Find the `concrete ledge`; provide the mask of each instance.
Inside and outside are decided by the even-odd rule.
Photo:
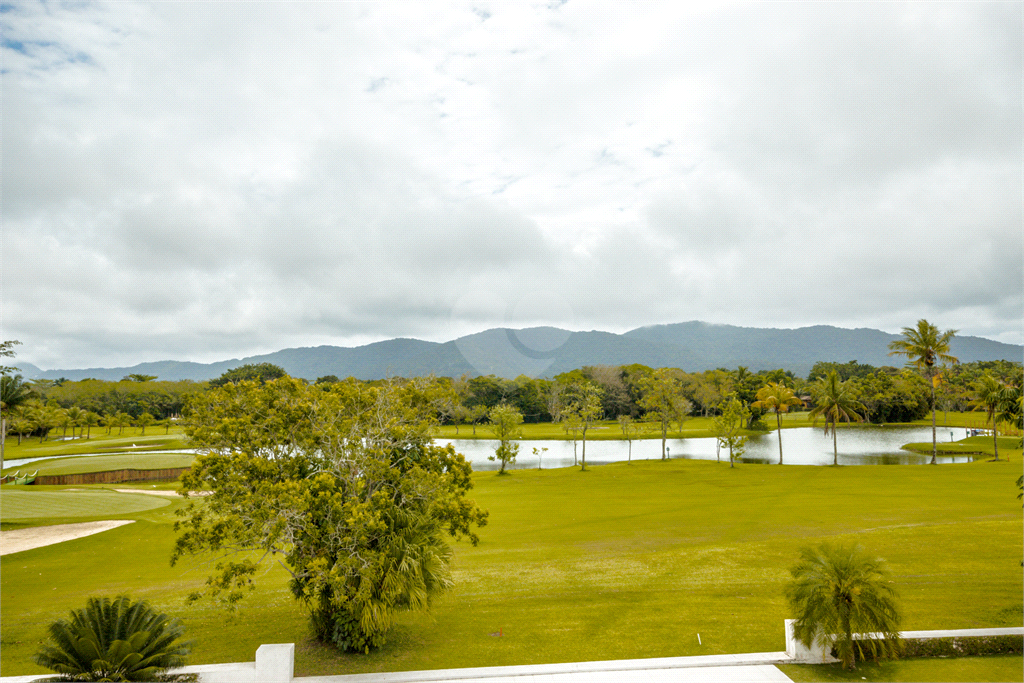
[[[784,652],[741,654],[619,660],[532,665],[451,669],[306,677],[294,679],[302,683],[408,683],[531,676],[629,671],[648,671],[672,669],[732,667],[737,666],[768,665],[791,662],[790,657]]]

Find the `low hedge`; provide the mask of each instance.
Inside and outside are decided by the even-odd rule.
[[[903,657],[911,658],[928,657],[951,657],[1016,654],[1024,653],[1024,635],[1002,635],[1000,636],[982,636],[915,639],[904,639]]]

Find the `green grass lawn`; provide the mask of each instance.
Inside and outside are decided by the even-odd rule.
[[[4,450],[5,460],[73,455],[122,451],[166,450],[183,449],[188,447],[182,428],[176,426],[171,428],[169,434],[165,434],[165,428],[150,426],[145,435],[141,435],[141,429],[136,427],[125,428],[123,434],[118,435],[116,428],[111,435],[105,435],[105,428],[94,428],[89,439],[79,438],[64,440],[54,432],[40,444],[39,438],[25,438],[19,446],[16,436],[7,435]]]
[[[0,489],[0,521],[5,523],[3,528],[9,528],[6,523],[42,519],[96,517],[107,519],[162,507],[170,504],[168,499],[155,496],[126,494],[108,490],[29,490],[34,487],[25,486]]]
[[[995,452],[992,436],[972,436],[953,442],[944,442],[940,440],[935,444],[938,453],[951,454],[957,454],[966,453],[975,454],[979,453],[993,456]],[[1000,458],[1016,456],[1018,461],[1022,451],[1020,447],[1021,441],[1019,437],[998,437]],[[930,455],[932,451],[932,442],[925,442],[905,444],[902,448],[907,450]]]
[[[951,659],[917,659],[858,664],[857,670],[847,671],[836,665],[779,665],[780,669],[794,681],[841,681],[918,682],[922,681],[965,682],[1003,682],[1024,680],[1024,659],[1019,655],[967,657]]]
[[[84,457],[67,457],[36,461],[16,467],[5,468],[3,473],[12,473],[16,468],[23,473],[32,473],[38,471],[38,475],[78,474],[82,473],[112,471],[124,469],[163,469],[189,467],[194,459],[194,455],[187,453],[150,453],[143,452],[113,455],[99,455]]]
[[[455,588],[437,600],[431,614],[403,614],[385,646],[367,656],[341,654],[310,641],[305,614],[288,592],[286,571],[274,566],[258,578],[260,586],[233,615],[208,602],[185,606],[187,593],[201,588],[211,568],[205,560],[169,567],[175,511],[184,501],[128,515],[138,523],[72,542],[3,557],[0,614],[3,676],[42,672],[31,660],[49,621],[81,606],[88,596],[130,594],[184,619],[196,644],[193,663],[251,661],[260,643],[296,642],[296,675],[338,674],[457,667],[772,651],[784,649],[783,619],[790,617],[782,593],[800,546],[824,540],[860,543],[889,562],[899,586],[907,630],[1022,625],[1022,511],[1014,482],[1021,472],[1019,463],[976,463],[941,466],[779,467],[680,460],[610,464],[582,473],[576,469],[522,470],[501,478],[491,471],[474,474],[476,500],[491,513],[478,546],[455,544]],[[68,520],[33,518],[37,524]]]

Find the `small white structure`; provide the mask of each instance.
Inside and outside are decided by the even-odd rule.
[[[257,649],[255,657],[255,683],[292,683],[294,668],[294,643],[286,644],[263,644]]]
[[[795,619],[785,619],[786,654],[795,662],[816,664],[837,662],[839,660],[833,657],[816,642],[812,643],[811,648],[807,647],[795,637]]]

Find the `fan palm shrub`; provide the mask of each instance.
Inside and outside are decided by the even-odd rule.
[[[826,651],[832,649],[845,668],[853,669],[856,659],[871,655],[874,659],[898,656],[902,648],[899,630],[901,618],[897,604],[897,595],[884,562],[865,553],[861,546],[834,546],[826,543],[816,548],[802,548],[799,563],[790,570],[794,580],[786,589],[786,596],[795,615],[794,636],[809,648],[815,642]]]
[[[178,642],[185,630],[180,620],[158,613],[145,601],[132,602],[127,596],[121,596],[112,601],[108,598],[89,598],[84,609],[71,611],[68,619],[59,619],[48,626],[49,639],[34,657],[35,663],[61,674],[52,681],[172,681],[197,680],[195,675],[168,675],[166,670],[183,666],[192,642]]]

